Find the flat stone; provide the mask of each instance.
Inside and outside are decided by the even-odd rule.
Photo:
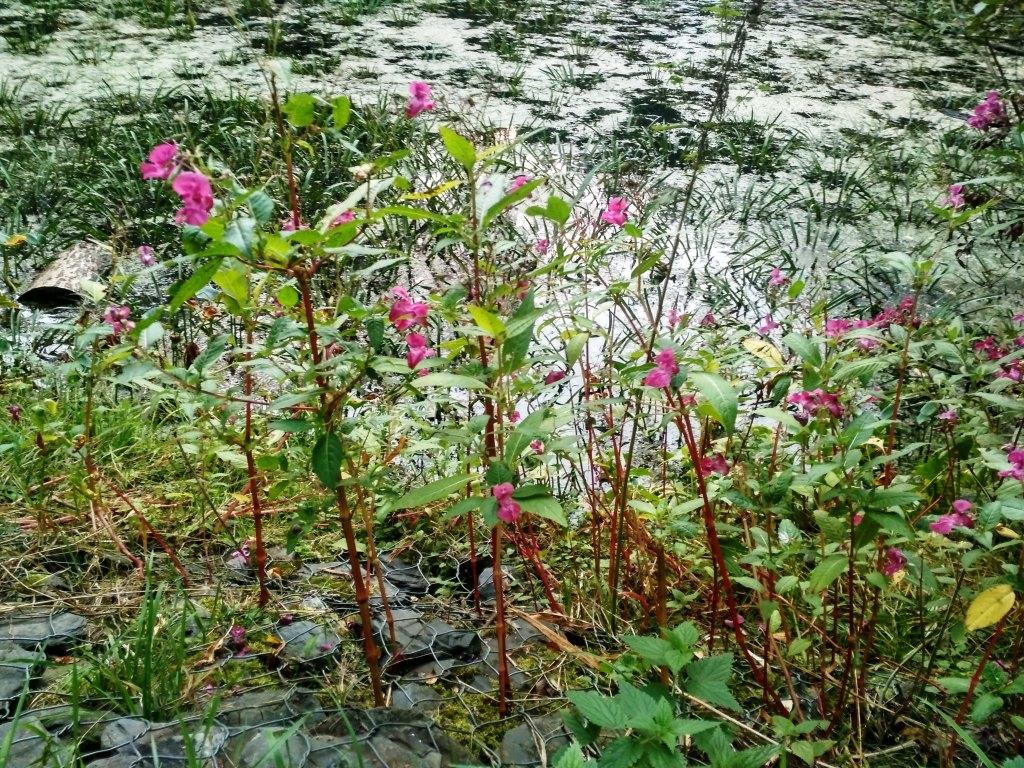
[[[9,716],[13,708],[13,704],[21,695],[31,678],[34,668],[45,659],[45,654],[39,651],[27,650],[16,644],[8,641],[0,641],[0,716]]]
[[[208,721],[198,717],[184,723],[153,723],[141,718],[120,718],[107,724],[100,736],[100,744],[103,749],[151,760],[155,754],[161,765],[173,765],[187,763],[190,754],[199,759],[210,759],[216,756],[224,746],[229,736],[228,728],[215,720]]]
[[[309,737],[300,730],[289,734],[287,729],[261,728],[254,733],[248,735],[240,754],[233,764],[238,768],[260,768],[281,765],[291,768],[304,768],[310,753]]]
[[[413,596],[422,596],[428,594],[430,587],[430,583],[422,573],[417,564],[410,564],[398,557],[382,557],[381,563],[386,581],[393,585],[402,593]]]
[[[311,691],[295,688],[264,688],[246,692],[221,701],[217,719],[233,728],[288,724],[304,716],[307,726],[325,719],[323,709]]]
[[[307,768],[359,768],[366,763],[359,758],[358,747],[353,747],[351,738],[335,736],[312,736],[310,740],[310,752],[306,764]]]
[[[86,636],[87,622],[86,617],[70,612],[60,612],[49,615],[17,615],[0,619],[0,641],[6,641],[15,643],[23,648],[33,649],[40,648],[44,650],[65,648]]]
[[[553,755],[570,742],[560,717],[552,714],[532,719],[507,731],[503,737],[499,751],[502,768],[533,768],[539,766],[549,765]]]
[[[10,748],[7,754],[6,768],[69,768],[73,761],[71,751],[58,738],[48,734],[39,720],[31,716],[24,716],[17,721],[0,725],[0,744],[4,744],[10,739]]]
[[[442,662],[446,660],[469,662],[481,659],[481,643],[477,632],[457,629],[438,618],[425,618],[419,611],[411,609],[392,609],[392,615],[394,620],[395,642],[390,654],[389,669],[400,670],[432,661]],[[384,618],[376,622],[376,632],[386,646],[390,646],[390,630]]]
[[[310,621],[298,621],[277,628],[276,633],[284,644],[278,652],[279,657],[288,662],[306,664],[325,660],[333,655],[341,643],[341,638],[332,630]]]
[[[397,710],[408,710],[418,712],[433,712],[440,708],[444,702],[443,697],[431,687],[419,683],[406,681],[397,681],[392,694],[392,707]]]

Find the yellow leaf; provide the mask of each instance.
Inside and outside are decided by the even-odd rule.
[[[27,235],[18,233],[11,236],[6,241],[5,246],[13,248],[23,245],[28,242]]]
[[[743,340],[742,344],[745,349],[763,361],[770,367],[781,368],[784,364],[784,360],[780,352],[772,343],[756,337],[750,337]]]
[[[972,631],[990,626],[1000,621],[1011,609],[1015,602],[1015,594],[1010,586],[1006,584],[1000,584],[981,593],[973,600],[967,611],[965,622],[965,627],[968,631]]]
[[[429,199],[435,197],[461,185],[462,181],[452,180],[441,184],[433,188],[423,192],[415,192],[402,195],[399,199],[404,201],[407,200],[412,200],[416,201]]]
[[[1006,526],[998,526],[994,531],[1005,538],[1015,539],[1019,539],[1020,535],[1015,531],[1011,529]]]

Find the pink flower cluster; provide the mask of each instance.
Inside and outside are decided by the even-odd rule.
[[[203,174],[193,171],[180,171],[178,147],[174,142],[156,145],[150,152],[147,160],[140,165],[140,172],[143,178],[149,180],[164,180],[172,178],[172,190],[181,198],[182,206],[175,215],[175,223],[199,226],[205,224],[213,207],[214,201],[210,180]]]
[[[110,325],[112,329],[111,338],[116,341],[123,333],[127,333],[134,329],[135,323],[129,319],[131,312],[127,306],[109,306],[102,315],[102,319],[105,324]]]
[[[959,527],[972,528],[974,524],[973,519],[969,513],[973,506],[971,502],[964,499],[958,499],[952,503],[952,512],[943,515],[929,525],[932,532],[945,536],[949,535],[953,529]]]
[[[899,548],[891,547],[886,550],[885,561],[882,566],[882,572],[885,576],[890,577],[905,569],[908,561],[904,553]]]
[[[679,371],[679,366],[676,360],[674,349],[666,348],[660,351],[655,359],[656,367],[649,372],[643,382],[645,386],[656,388],[667,388],[671,383],[672,379]]]
[[[413,118],[425,111],[432,111],[435,107],[435,103],[432,98],[432,89],[430,85],[423,81],[414,81],[409,84],[409,90],[410,96],[405,111],[407,118]]]
[[[759,334],[766,335],[781,327],[779,323],[775,321],[772,314],[768,314],[763,319],[761,323],[756,329]]]
[[[820,388],[809,391],[801,391],[788,396],[787,401],[799,409],[798,419],[807,419],[815,416],[824,409],[832,416],[838,419],[843,413],[843,408],[839,402],[839,394],[828,392]]]
[[[406,289],[400,286],[396,286],[391,289],[391,294],[395,299],[389,313],[389,320],[398,331],[405,332],[418,325],[425,327],[429,308],[426,303],[413,300]],[[411,332],[406,337],[407,348],[406,359],[409,368],[415,368],[425,359],[435,355],[435,350],[429,347],[425,336],[417,332]]]
[[[331,227],[339,226],[353,221],[355,218],[354,212],[350,210],[342,211],[333,218],[330,224]]]
[[[974,342],[973,349],[990,361],[999,360],[1009,354],[1009,350],[999,344],[993,336],[989,336]],[[1018,383],[1024,381],[1024,361],[1016,359],[1001,365],[997,378],[1004,378]],[[1017,347],[1024,347],[1024,336],[1016,338],[1014,342]]]
[[[1024,450],[1014,447],[1010,447],[1007,456],[1007,460],[1011,465],[1011,469],[1002,470],[997,473],[1000,478],[1010,478],[1024,482]]]
[[[768,283],[772,287],[781,287],[786,285],[790,282],[790,278],[784,275],[779,267],[774,267],[771,272]]]
[[[625,212],[629,202],[623,197],[610,197],[606,207],[600,216],[601,221],[619,227],[623,227],[627,221],[627,216]]]
[[[523,174],[515,176],[508,189],[508,194],[516,191],[528,183],[532,180],[530,176]]]
[[[713,473],[721,475],[728,475],[730,467],[723,454],[717,452],[711,456],[706,456],[701,459],[701,469],[702,475],[708,475]]]
[[[498,501],[498,508],[497,515],[503,522],[510,523],[515,522],[521,514],[521,509],[519,504],[512,499],[512,495],[515,489],[512,484],[507,482],[493,486],[491,490],[493,497]]]
[[[1001,99],[998,91],[992,90],[987,93],[985,98],[975,106],[972,116],[967,121],[969,126],[980,131],[986,131],[991,127],[1007,124],[1007,114],[1005,106]]]
[[[558,382],[566,378],[566,372],[558,369],[552,369],[544,376],[543,383],[546,385],[550,385]]]
[[[144,267],[153,267],[157,262],[153,248],[148,245],[140,245],[137,250],[139,263]]]
[[[964,185],[959,183],[950,184],[947,191],[945,205],[951,209],[958,210],[964,207],[966,203],[964,192]]]

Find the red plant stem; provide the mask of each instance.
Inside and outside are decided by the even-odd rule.
[[[496,631],[498,648],[499,712],[500,717],[506,717],[508,713],[508,692],[510,688],[510,682],[507,661],[507,651],[505,617],[505,609],[502,566],[501,561],[503,524],[499,521],[492,530],[492,539],[493,579],[496,596]]]
[[[725,597],[736,641],[756,681],[766,692],[781,713],[786,711],[777,693],[768,686],[766,676],[748,648],[740,622],[738,608],[717,531],[713,508],[707,493],[700,453],[683,403],[680,398],[679,408],[674,415],[676,423],[683,436],[692,462],[700,496],[702,501],[703,518],[713,561],[718,572],[718,577]]]
[[[550,610],[554,613],[562,614],[564,613],[555,596],[552,585],[552,578],[539,557],[536,536],[532,534],[528,535],[522,531],[510,532],[510,538],[524,560],[530,563],[543,587]]]
[[[264,608],[269,601],[269,593],[266,582],[266,553],[263,536],[263,516],[259,491],[258,476],[252,450],[252,403],[247,401],[244,407],[245,414],[244,451],[246,460],[249,492],[253,508],[255,543],[255,560],[259,593],[258,607]],[[247,399],[251,397],[253,387],[251,369],[247,366],[244,376],[244,393]],[[253,332],[250,324],[247,320],[246,335],[246,347],[250,349],[253,342]],[[245,359],[249,360],[251,356],[247,350]]]
[[[890,419],[890,423],[885,446],[885,455],[888,456],[892,454],[895,442],[899,411],[901,404],[902,393],[908,366],[909,348],[915,321],[918,301],[918,292],[915,292],[906,324],[906,334],[900,360],[899,370]],[[895,476],[895,463],[891,461],[886,464],[882,478],[882,485],[888,488]]]
[[[126,504],[130,507],[143,525],[154,538],[170,560],[181,577],[183,585],[187,588],[191,586],[187,572],[172,548],[170,548],[163,536],[155,529],[145,516],[118,487],[114,485],[112,481],[100,475],[100,479]]]

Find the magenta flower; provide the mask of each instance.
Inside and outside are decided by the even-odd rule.
[[[987,131],[990,127],[1004,125],[1008,122],[1006,109],[998,91],[992,90],[987,93],[985,98],[975,106],[972,116],[967,121],[969,126],[980,131]]]
[[[498,502],[498,508],[497,515],[503,522],[510,523],[515,522],[520,515],[521,511],[520,505],[511,498],[514,491],[514,486],[510,483],[502,483],[491,487],[492,495]]]
[[[832,416],[837,418],[841,416],[843,412],[838,393],[830,393],[820,388],[814,390],[797,392],[788,396],[787,401],[798,408],[802,417],[807,418],[816,416],[823,410],[827,412]]]
[[[1003,357],[1007,354],[1007,350],[998,345],[993,335],[976,341],[973,345],[973,349],[977,352],[983,353],[989,361],[994,361]]]
[[[1016,313],[1011,318],[1014,323],[1019,324],[1024,324],[1024,313]]]
[[[519,422],[521,418],[521,414],[518,410],[514,410],[509,414],[508,419],[511,424],[515,424]]]
[[[1010,446],[1007,459],[1012,468],[1005,470],[1000,470],[997,477],[1004,478],[1009,478],[1024,481],[1024,450]]]
[[[672,379],[679,371],[679,366],[676,360],[675,351],[671,348],[663,348],[655,358],[656,367],[649,372],[643,382],[645,386],[659,389],[668,387],[671,383]]]
[[[864,518],[864,514],[860,512],[854,514],[852,522],[855,527],[860,525]]]
[[[178,151],[177,145],[173,142],[155,145],[151,150],[146,161],[140,164],[140,172],[143,179],[150,180],[164,180],[169,178],[175,170]]]
[[[406,340],[408,347],[406,358],[409,368],[416,368],[424,359],[435,356],[435,351],[429,347],[426,337],[421,334],[416,332],[412,332],[407,335]]]
[[[955,409],[948,409],[938,414],[938,419],[949,424],[957,423],[958,419],[958,415]]]
[[[548,385],[556,383],[566,378],[566,372],[562,370],[553,369],[546,374],[543,380],[544,384]]]
[[[773,287],[779,287],[787,285],[790,281],[789,277],[784,275],[779,267],[774,267],[771,272],[768,284]]]
[[[250,563],[251,550],[248,544],[242,543],[238,549],[230,553],[227,564],[231,567],[240,568],[247,567]]]
[[[12,423],[16,424],[20,423],[23,409],[18,404],[12,404],[7,406],[7,413]]]
[[[229,630],[228,634],[231,641],[237,651],[242,651],[245,647],[247,636],[247,631],[243,626],[237,625],[233,625]]]
[[[703,327],[717,327],[717,320],[712,312],[708,312],[700,319],[700,325]]]
[[[882,568],[882,573],[888,577],[892,577],[897,573],[904,570],[908,562],[904,553],[899,548],[891,547],[886,550],[886,558]]]
[[[628,201],[623,197],[611,197],[608,201],[607,206],[601,214],[600,219],[605,223],[620,227],[624,226],[627,220],[625,211],[628,206]]]
[[[354,212],[350,210],[342,211],[333,218],[330,224],[331,227],[339,226],[354,220],[355,216]]]
[[[143,267],[153,267],[157,262],[153,248],[148,245],[142,245],[137,248],[138,260]]]
[[[432,87],[425,82],[421,81],[414,81],[409,84],[409,89],[410,97],[406,107],[406,116],[411,119],[425,111],[432,111],[435,107],[435,103],[432,99]]]
[[[536,454],[543,454],[545,450],[545,445],[540,439],[535,439],[530,443],[530,447],[532,451]]]
[[[711,456],[706,456],[701,459],[701,470],[703,475],[708,475],[713,473],[725,476],[729,473],[729,465],[724,456],[720,453],[716,453]]]
[[[549,248],[549,241],[546,239],[538,239],[533,246],[534,251],[540,255],[544,255],[548,252]]]
[[[772,314],[767,314],[763,319],[762,323],[757,328],[757,332],[763,335],[767,335],[772,331],[781,327],[780,324],[774,321]]]
[[[124,333],[129,332],[134,329],[135,325],[130,319],[130,309],[126,306],[117,307],[115,306],[109,306],[105,311],[102,317],[103,322],[112,327],[111,339],[115,341]]]
[[[531,177],[524,174],[520,174],[513,179],[508,190],[509,193],[516,191],[531,181]]]
[[[188,171],[179,173],[172,182],[172,189],[178,194],[181,199],[183,206],[177,213],[174,222],[180,224],[185,223],[195,226],[200,226],[205,224],[213,207],[214,202],[210,180],[202,174],[197,172]]]
[[[965,499],[958,499],[952,503],[953,511],[941,516],[929,525],[931,532],[946,536],[950,534],[957,527],[973,528],[974,523],[973,519],[969,513],[973,506],[971,502]]]
[[[946,196],[945,205],[950,208],[957,210],[963,208],[966,202],[963,192],[964,187],[963,184],[958,183],[949,185]]]
[[[391,289],[391,294],[396,297],[389,313],[389,320],[399,332],[403,332],[417,325],[425,325],[429,309],[427,303],[413,301],[405,288],[396,286]]]
[[[854,327],[853,321],[843,318],[829,318],[825,324],[825,334],[830,338],[836,338],[843,335]]]
[[[670,329],[675,329],[680,321],[681,317],[677,310],[676,311],[675,307],[669,309],[667,316],[667,321]]]

